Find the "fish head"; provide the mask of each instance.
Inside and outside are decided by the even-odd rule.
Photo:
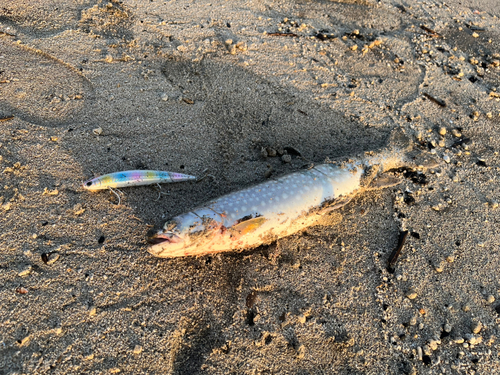
[[[93,179],[88,180],[84,182],[83,182],[82,186],[84,189],[92,191],[102,189],[101,185],[101,181],[99,178],[95,178]]]
[[[194,255],[200,255],[208,252],[205,247],[224,231],[223,220],[223,215],[216,213],[209,209],[201,209],[196,211],[187,213],[173,218],[167,221],[164,225],[162,229],[148,239],[148,241],[151,245],[148,250],[154,256],[167,258],[170,257]]]

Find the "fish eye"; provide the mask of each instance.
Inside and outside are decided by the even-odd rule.
[[[89,180],[86,184],[87,186],[91,186],[92,184],[91,180],[90,182]]]

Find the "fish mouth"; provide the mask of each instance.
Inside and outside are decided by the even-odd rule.
[[[152,236],[147,239],[150,245],[148,249],[148,252],[157,257],[167,258],[185,255],[185,250],[186,244],[184,238],[175,234],[171,232],[160,232]]]
[[[178,236],[171,232],[159,232],[152,236],[147,239],[148,243],[152,244],[153,245],[169,243],[177,243],[182,242],[182,238]]]

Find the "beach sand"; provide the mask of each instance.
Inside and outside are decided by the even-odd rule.
[[[500,372],[499,186],[500,168],[500,7],[497,0],[406,1],[402,0],[187,1],[4,0],[0,8],[0,343],[0,374],[491,374]],[[415,146],[436,160],[436,165],[425,172],[426,181],[409,176],[397,187],[364,193],[324,219],[321,225],[248,252],[161,260],[147,253],[146,234],[168,219],[218,196],[317,163],[386,147],[392,130],[402,128]],[[94,176],[129,169],[156,169],[208,177],[199,182],[122,189],[121,205],[110,191],[91,193],[81,188],[81,182]],[[387,262],[402,230],[410,233],[393,272],[388,271]]]

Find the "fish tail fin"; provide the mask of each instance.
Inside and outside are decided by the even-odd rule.
[[[418,147],[414,147],[414,143],[411,137],[401,128],[399,127],[392,131],[388,139],[386,147],[374,155],[368,156],[368,164],[379,166],[379,173],[400,168],[406,168],[415,169],[420,167],[425,169],[434,167],[438,165],[434,158]]]

